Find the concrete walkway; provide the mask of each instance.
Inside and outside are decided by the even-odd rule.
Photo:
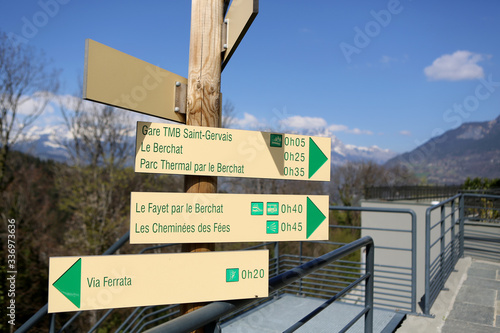
[[[397,331],[398,333],[433,332],[453,333],[457,332],[480,333],[500,332],[500,263],[472,259],[467,257],[460,259],[445,285],[445,289],[441,291],[430,312],[436,317],[430,318],[419,316],[408,316],[401,326]]]
[[[305,316],[315,309],[324,304],[325,299],[297,296],[289,294],[285,294],[272,300],[222,325],[222,333],[239,333],[244,332],[267,333],[280,333],[289,328]],[[334,302],[316,316],[295,331],[297,332],[310,333],[337,332],[341,331],[355,316],[361,312],[364,307],[362,306],[338,302]],[[395,327],[402,318],[397,316],[394,311],[374,309],[373,333],[382,333],[387,326]],[[350,328],[348,332],[357,333],[364,333],[364,321],[362,317]],[[394,326],[390,326],[396,318],[397,322]]]

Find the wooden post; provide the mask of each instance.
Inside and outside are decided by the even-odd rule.
[[[199,126],[218,127],[220,122],[220,99],[222,28],[224,9],[224,0],[192,0],[191,24],[189,58],[186,124]],[[185,176],[184,185],[186,192],[195,193],[215,193],[217,189],[217,177],[203,176]],[[185,244],[181,247],[183,252],[192,252],[211,251],[215,249],[215,244],[210,243],[206,244]],[[202,304],[188,304],[183,307],[183,314],[202,306]]]

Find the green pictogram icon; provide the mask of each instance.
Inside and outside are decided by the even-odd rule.
[[[266,229],[266,233],[269,234],[278,234],[279,230],[279,221],[274,221],[274,220],[272,221],[267,221]]]
[[[226,269],[226,282],[238,282],[239,280],[239,268],[230,268]]]
[[[267,215],[279,215],[279,203],[277,202],[267,202],[266,208],[267,212]]]
[[[263,202],[252,202],[251,205],[251,215],[263,215],[264,213],[264,206]]]
[[[281,134],[270,134],[270,147],[282,147],[283,139],[283,135]]]

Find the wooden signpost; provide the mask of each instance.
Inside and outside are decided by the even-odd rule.
[[[217,176],[246,177],[318,181],[330,181],[331,138],[227,129],[219,129],[221,98],[220,89],[221,71],[230,59],[258,12],[258,0],[232,0],[224,20],[224,9],[230,0],[192,0],[189,71],[187,79],[91,40],[86,40],[84,98],[90,100],[186,124],[180,125],[138,122],[135,163],[135,172],[175,174],[185,175],[185,193],[131,193],[131,243],[182,243],[182,254],[127,255],[51,258],[49,266],[49,312],[58,312],[180,303],[190,303],[181,312],[188,312],[200,306],[199,302],[268,296],[269,251],[203,252],[214,250],[214,242],[328,240],[328,196],[310,195],[245,195],[217,194]]]
[[[329,227],[327,221],[329,200],[327,195],[272,195],[236,194],[156,193],[149,193],[131,192],[131,210],[130,243],[135,244],[176,243],[244,242],[328,240],[329,234]]]
[[[48,313],[130,307],[234,299],[262,297],[268,297],[268,250],[251,251],[160,254],[120,255],[72,257],[50,257],[49,269]]]

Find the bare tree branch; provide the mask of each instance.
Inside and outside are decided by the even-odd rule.
[[[0,32],[0,189],[4,188],[8,182],[5,178],[7,157],[10,149],[21,137],[26,128],[32,124],[42,113],[58,89],[59,85],[58,77],[60,73],[56,70],[49,70],[49,64],[43,54],[28,46],[12,43],[4,32]]]
[[[236,114],[234,105],[230,100],[226,100],[224,104],[223,105],[222,112],[222,116],[221,127],[224,128],[229,128],[234,123]]]

